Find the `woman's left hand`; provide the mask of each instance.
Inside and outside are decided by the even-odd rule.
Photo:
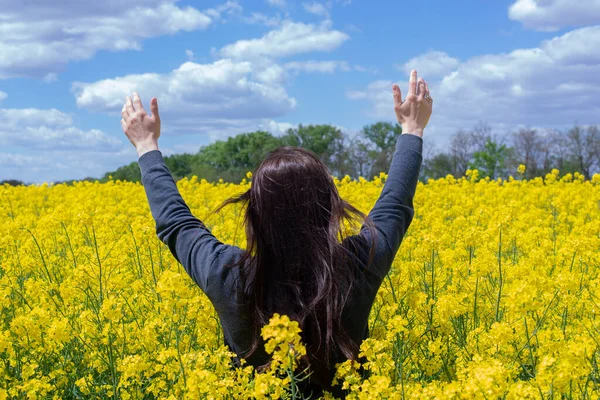
[[[160,131],[161,123],[158,111],[158,105],[156,97],[152,98],[150,107],[152,115],[147,114],[143,107],[138,92],[133,92],[133,101],[128,95],[122,110],[122,114],[121,125],[124,132],[137,151],[139,157],[145,153],[152,150],[158,150],[158,139],[160,135]]]

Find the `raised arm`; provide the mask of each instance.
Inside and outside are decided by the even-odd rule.
[[[389,270],[403,238],[413,218],[414,213],[413,202],[422,161],[423,131],[427,124],[432,110],[432,100],[430,96],[427,83],[421,78],[417,81],[417,72],[413,70],[410,77],[409,90],[406,98],[403,102],[401,92],[397,84],[392,87],[396,116],[403,129],[403,134],[398,137],[394,154],[386,182],[378,199],[368,216],[374,223],[377,230],[377,239],[375,243],[376,262],[374,266],[377,279],[379,283],[384,279]],[[359,235],[366,239],[363,243],[370,243],[369,231],[363,226]]]
[[[134,92],[133,101],[128,97],[122,111],[121,125],[130,142],[135,146],[139,157],[138,162],[141,171],[142,181],[153,217],[156,224],[156,232],[159,239],[168,246],[172,254],[204,292],[207,292],[209,276],[217,258],[226,250],[230,250],[235,246],[230,246],[220,242],[201,221],[194,217],[178,191],[176,184],[168,168],[158,147],[158,139],[160,135],[160,120],[156,98],[152,98],[151,103],[152,117],[145,113],[138,94]]]
[[[380,260],[376,270],[381,280],[385,277],[398,250],[401,242],[413,218],[414,213],[413,204],[413,199],[415,192],[422,161],[422,137],[406,133],[398,138],[395,151],[385,184],[377,201],[368,216],[373,221],[378,232],[376,247],[376,252]],[[369,232],[363,229],[361,235]]]
[[[182,265],[186,271],[205,293],[208,291],[208,279],[215,262],[221,252],[232,247],[219,241],[201,221],[194,216],[180,194],[170,172],[163,159],[162,154],[159,150],[152,150],[143,154],[138,161],[142,176],[142,181],[156,226],[156,232],[159,239],[168,246],[172,254]]]

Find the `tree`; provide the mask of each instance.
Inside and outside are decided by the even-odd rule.
[[[538,171],[544,167],[544,159],[546,155],[544,141],[536,129],[521,129],[513,134],[513,144],[515,164],[522,164],[526,165],[525,178],[531,178],[538,175]]]
[[[567,147],[569,148],[571,157],[573,158],[578,168],[587,179],[591,179],[591,172],[593,167],[597,164],[600,150],[600,135],[596,126],[591,126],[586,129],[584,129],[578,126],[576,126],[569,130],[566,136],[567,140]]]
[[[392,124],[388,122],[379,122],[365,126],[362,131],[363,135],[369,140],[381,151],[385,151],[395,147],[398,138],[402,133],[402,127],[398,124]]]
[[[442,178],[450,174],[454,167],[454,163],[451,155],[446,153],[441,152],[432,157],[425,160],[423,168],[423,177],[425,181],[429,178],[437,179]]]
[[[476,151],[473,155],[473,161],[470,165],[470,167],[479,170],[481,176],[486,177],[488,176],[494,179],[504,174],[505,162],[511,151],[505,144],[500,144],[490,138],[488,138],[482,151]]]
[[[111,175],[113,180],[121,180],[126,181],[137,182],[141,180],[141,172],[139,166],[137,162],[133,162],[129,164],[121,167],[120,167],[115,171],[105,173],[100,180],[102,182],[106,182]]]
[[[473,144],[470,134],[461,130],[454,134],[450,141],[450,154],[452,161],[452,174],[457,178],[463,176],[466,171],[469,167],[473,154]]]
[[[333,141],[333,153],[330,160],[329,167],[333,175],[341,178],[347,175],[353,177],[357,177],[356,167],[353,163],[352,156],[352,140],[346,133],[342,132],[341,136]]]
[[[26,184],[22,181],[14,179],[6,179],[8,180],[4,180],[0,181],[0,186],[7,184],[11,186],[15,186],[24,185]]]
[[[343,139],[341,130],[331,125],[309,125],[305,126],[301,124],[296,128],[290,128],[281,139],[282,143],[286,145],[303,147],[313,152],[324,162],[329,164],[332,157],[339,148],[339,141]]]
[[[354,176],[357,178],[361,176],[367,178],[371,170],[372,159],[374,151],[371,147],[370,143],[363,140],[359,137],[354,137],[349,146],[349,156],[351,164],[354,166]]]
[[[254,170],[270,151],[284,145],[303,147],[316,153],[329,168],[333,175],[371,178],[381,172],[388,172],[398,137],[402,133],[400,125],[386,122],[379,122],[365,126],[356,136],[351,137],[332,125],[300,125],[280,137],[274,137],[270,132],[260,131],[240,134],[203,147],[195,154],[178,154],[165,157],[165,162],[176,179],[195,175],[210,181],[223,180],[236,183],[242,180],[248,171]],[[600,166],[600,133],[595,125],[584,128],[576,126],[565,132],[544,132],[533,129],[521,129],[509,136],[511,147],[496,137],[486,123],[481,122],[469,131],[458,130],[450,139],[445,151],[439,151],[430,143],[424,150],[424,160],[421,178],[440,178],[452,173],[456,177],[463,176],[468,168],[478,168],[483,176],[505,177],[510,166],[512,172],[519,163],[527,164],[526,177],[542,176],[555,167],[563,173],[581,171],[588,180]],[[137,181],[141,179],[139,167],[136,161],[104,175],[101,181],[106,181],[110,174],[114,179]]]
[[[374,158],[374,162],[371,169],[371,175],[376,175],[380,172],[388,172],[390,168],[398,137],[402,134],[402,127],[398,124],[392,124],[388,122],[379,122],[366,126],[361,130],[362,135],[374,145],[378,153],[372,153],[372,158]]]
[[[189,175],[191,172],[191,166],[194,155],[187,153],[183,153],[164,157],[165,163],[171,172],[175,180],[177,180]]]
[[[544,168],[546,172],[550,171],[552,168],[556,168],[563,173],[574,173],[577,169],[577,165],[571,156],[568,144],[568,139],[565,133],[555,130],[548,135],[548,145],[550,154],[547,162],[548,168]]]
[[[555,156],[554,156],[553,152],[552,133],[548,131],[541,139],[540,160],[540,164],[538,168],[538,173],[544,175],[551,171]]]
[[[488,141],[495,141],[492,136],[491,128],[486,122],[480,121],[469,131],[459,130],[452,138],[450,142],[450,154],[452,159],[453,169],[452,174],[457,178],[463,176],[474,160],[474,156],[476,152],[486,152],[486,145]]]
[[[474,152],[480,151],[478,152],[484,151],[488,141],[492,136],[492,132],[491,128],[487,122],[483,121],[479,121],[473,128],[470,132],[470,145]]]
[[[266,156],[270,152],[282,145],[282,141],[268,132],[262,131],[240,134],[234,137],[230,137],[225,141],[218,141],[209,145],[202,147],[198,153],[194,158],[190,171],[191,174],[208,180],[221,178],[228,181],[239,182],[244,178],[247,172],[255,169]]]

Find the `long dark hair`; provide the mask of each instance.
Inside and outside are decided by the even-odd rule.
[[[300,360],[304,367],[311,366],[311,380],[327,389],[333,377],[331,368],[334,353],[357,360],[360,343],[354,343],[342,325],[342,313],[350,295],[357,285],[355,267],[348,250],[342,243],[345,237],[344,221],[354,224],[358,220],[370,231],[373,244],[376,232],[373,224],[366,215],[341,198],[327,166],[313,152],[299,147],[284,146],[270,152],[254,172],[250,189],[240,195],[227,199],[214,212],[220,211],[226,205],[242,201],[245,206],[245,227],[247,244],[244,256],[231,266],[240,266],[240,277],[254,327],[253,342],[246,358],[253,354],[261,343],[260,330],[275,312],[286,315],[300,324],[302,339],[307,348],[307,355]],[[370,245],[368,264],[372,262],[374,245]],[[256,369],[260,370],[268,367],[268,363]]]

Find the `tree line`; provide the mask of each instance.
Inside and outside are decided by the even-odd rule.
[[[467,169],[478,169],[481,177],[506,178],[510,175],[516,176],[518,167],[522,164],[527,167],[523,177],[529,179],[539,176],[544,176],[554,169],[558,169],[562,174],[578,172],[584,175],[586,179],[591,179],[592,175],[600,171],[600,132],[597,126],[580,127],[576,125],[569,129],[540,131],[532,128],[522,128],[501,137],[492,133],[489,125],[480,122],[471,131],[459,131],[452,136],[445,151],[434,151],[425,159],[422,178],[438,178],[450,174],[456,177],[462,176]]]
[[[211,181],[222,179],[229,182],[240,182],[248,171],[253,171],[269,152],[281,146],[298,146],[311,150],[327,164],[332,174],[341,178],[347,175],[354,179],[361,176],[367,179],[389,170],[397,138],[403,132],[400,125],[387,122],[379,122],[365,126],[357,135],[351,135],[332,125],[300,125],[279,136],[263,131],[244,133],[201,147],[198,152],[178,154],[163,157],[175,179],[194,176]],[[600,133],[597,126],[575,126],[566,130],[542,131],[530,128],[523,128],[501,136],[494,134],[488,124],[479,123],[472,129],[458,131],[447,140],[447,144],[442,151],[432,145],[426,144],[420,179],[424,181],[452,175],[457,178],[463,176],[467,169],[478,169],[481,177],[506,178],[510,175],[516,176],[518,166],[523,163],[526,167],[524,178],[543,176],[556,167],[562,174],[580,172],[588,179],[600,169]],[[106,173],[100,178],[87,178],[83,180],[104,182],[112,178],[116,180],[141,181],[140,167],[136,161]],[[17,180],[7,180],[0,182],[17,185],[24,183]]]

